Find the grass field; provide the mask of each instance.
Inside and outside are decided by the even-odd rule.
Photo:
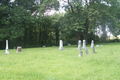
[[[79,51],[75,45],[69,46],[64,46],[64,50],[58,50],[58,47],[54,47],[36,48],[28,48],[22,49],[22,52],[20,53],[16,53],[16,49],[11,49],[9,50],[10,54],[5,54],[5,50],[0,50],[0,80],[120,80],[120,43],[111,43],[107,44],[101,44],[105,46],[97,47],[95,47],[97,54],[92,53],[92,50],[88,44],[87,48],[89,53],[89,55],[86,55],[84,50],[80,50],[83,51],[83,57],[78,57]]]

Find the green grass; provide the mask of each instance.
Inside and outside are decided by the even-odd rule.
[[[11,49],[9,50],[10,54],[5,54],[5,50],[0,50],[0,80],[120,80],[120,43],[111,43],[107,44],[102,44],[105,46],[99,47],[95,47],[97,54],[92,53],[92,48],[91,50],[90,45],[88,46],[87,47],[89,54],[90,55],[86,55],[84,50],[82,50],[83,52],[83,57],[78,57],[79,51],[75,45],[71,46],[64,46],[64,50],[58,50],[58,47],[54,47],[36,48],[28,48],[22,49],[22,52],[20,53],[16,53],[16,49]]]

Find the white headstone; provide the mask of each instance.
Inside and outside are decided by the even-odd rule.
[[[59,50],[63,50],[63,42],[64,41],[60,40],[59,45]]]
[[[94,40],[92,40],[91,43],[91,48],[94,47]]]
[[[78,43],[78,49],[77,47],[78,50],[82,49],[81,44],[81,40],[79,40]]]
[[[96,45],[96,47],[100,47],[100,45]]]
[[[9,54],[8,47],[8,40],[6,40],[6,45],[5,54]]]
[[[94,42],[94,40],[92,40],[91,43],[91,48],[93,49],[93,53],[95,53]]]
[[[83,40],[83,49],[87,48],[86,47],[86,42],[87,41]]]

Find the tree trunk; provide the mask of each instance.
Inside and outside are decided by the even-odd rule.
[[[89,25],[89,21],[90,20],[86,19],[85,26],[84,38],[86,41],[86,46],[87,44],[88,32]]]
[[[81,33],[81,31],[80,29],[77,33],[77,41],[81,39],[80,37]]]
[[[39,29],[39,45],[41,45],[41,29]]]
[[[56,31],[56,45],[59,45],[59,31],[57,26]]]
[[[102,37],[103,35],[103,40],[105,44],[106,42],[107,34],[106,30],[106,26],[104,22],[102,28],[103,33]]]

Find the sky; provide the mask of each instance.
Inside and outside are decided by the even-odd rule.
[[[62,1],[64,0],[58,0],[60,4],[60,8],[59,11],[53,10],[51,10],[46,14],[51,15],[55,13],[60,13],[58,12],[62,13],[66,13],[65,12],[64,8],[61,7],[64,5],[64,1],[68,1],[66,0]],[[11,0],[12,3],[14,0]]]
[[[53,10],[52,9],[49,13],[49,15],[51,15],[55,13],[60,13],[58,12],[62,13],[66,13],[65,12],[64,8],[61,7],[64,5],[64,1],[63,0],[59,0],[60,6],[59,11]]]

